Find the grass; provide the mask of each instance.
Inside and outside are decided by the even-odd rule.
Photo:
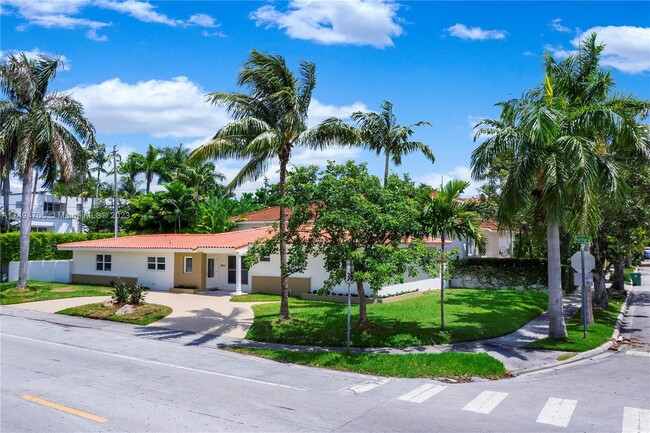
[[[65,283],[45,282],[29,280],[27,289],[21,290],[16,288],[16,282],[12,282],[0,283],[0,305],[4,305],[58,299],[67,298],[112,295],[112,288],[104,286],[94,285],[86,285]]]
[[[351,339],[352,345],[360,347],[401,347],[461,342],[496,337],[513,332],[544,311],[548,305],[546,292],[530,291],[466,289],[453,289],[445,292],[445,332],[440,331],[440,315],[439,292],[434,292],[392,303],[367,305],[368,324],[362,328],[356,325],[358,318],[358,305],[353,306]],[[344,346],[346,338],[346,305],[332,302],[303,301],[291,299],[290,304],[290,320],[278,320],[278,303],[254,305],[255,320],[246,337],[251,340],[303,345]]]
[[[170,314],[173,310],[169,307],[156,304],[145,304],[134,306],[133,313],[120,316],[113,315],[120,307],[118,306],[108,307],[110,308],[103,307],[101,303],[89,304],[65,309],[57,312],[59,314],[105,320],[142,325],[147,325],[163,318]]]
[[[500,378],[508,375],[504,366],[500,361],[485,353],[461,353],[455,352],[394,355],[388,354],[356,354],[344,352],[299,352],[283,350],[243,348],[230,348],[230,350],[245,354],[257,356],[281,362],[292,363],[313,367],[321,367],[337,370],[384,376],[408,378],[423,378],[452,377],[467,381],[471,377]]]
[[[280,295],[261,293],[247,293],[249,294],[244,294],[231,297],[230,302],[280,302],[281,298]]]
[[[547,338],[527,344],[526,348],[537,349],[543,349],[573,352],[582,352],[597,348],[610,339],[612,335],[622,303],[618,301],[610,301],[610,306],[606,309],[594,309],[594,319],[595,323],[587,327],[588,335],[587,339],[583,339],[583,327],[581,323],[581,311],[579,310],[567,323],[568,338],[564,339],[554,340]]]
[[[623,271],[625,283],[628,284],[632,284],[632,281],[631,274],[636,271],[637,267],[635,266],[629,266],[631,267],[626,267]]]

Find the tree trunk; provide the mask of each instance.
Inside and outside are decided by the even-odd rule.
[[[146,176],[146,194],[149,194],[150,190],[151,178],[148,176]]]
[[[549,322],[549,337],[553,339],[567,338],[567,331],[563,314],[561,270],[560,239],[559,227],[557,221],[549,221],[547,226],[548,264],[548,298],[549,306],[548,310]]]
[[[99,197],[100,176],[100,173],[101,167],[99,167],[97,173],[96,185],[95,192],[95,196],[91,204],[91,214],[97,204]]]
[[[286,233],[286,211],[282,203],[282,198],[284,198],[286,188],[285,184],[286,180],[286,169],[288,161],[288,155],[282,155],[280,158],[280,170],[279,191],[280,203],[279,230],[279,248],[281,275],[280,279],[281,291],[281,300],[279,317],[283,319],[289,319],[288,291],[287,258]]]
[[[31,225],[33,212],[31,211],[33,198],[31,189],[33,176],[33,162],[29,161],[26,165],[23,174],[22,201],[22,206],[20,218],[20,255],[19,272],[17,286],[18,289],[25,289],[27,286],[30,239]]]
[[[383,185],[385,189],[386,186],[389,173],[390,154],[388,150],[389,149],[386,149],[385,166],[384,176],[384,180]]]
[[[4,208],[4,219],[3,223],[4,227],[4,232],[8,232],[11,228],[10,223],[10,212],[9,208],[10,190],[10,176],[8,172],[7,175],[2,180],[3,210]]]
[[[595,305],[600,308],[605,308],[609,306],[609,301],[605,281],[605,266],[604,259],[600,251],[598,239],[593,246],[593,252],[596,264],[595,271],[593,272]]]
[[[624,265],[625,257],[623,256],[613,263],[614,267],[614,271],[611,288],[613,290],[624,290],[625,277],[624,276]]]
[[[440,293],[440,302],[441,324],[441,330],[445,330],[444,309],[444,285],[445,281],[444,277],[445,257],[445,237],[444,233],[441,234],[442,246],[441,264],[440,273],[441,271],[440,280],[441,284]]]
[[[367,322],[367,317],[366,300],[365,291],[363,285],[363,281],[358,281],[356,282],[359,301],[359,316],[358,325],[365,325]]]

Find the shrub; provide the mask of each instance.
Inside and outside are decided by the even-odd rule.
[[[128,302],[130,297],[130,288],[128,284],[121,282],[113,283],[113,294],[112,298],[115,304],[124,304]]]
[[[67,260],[72,258],[72,251],[60,251],[56,248],[59,244],[112,237],[112,233],[59,233],[38,232],[30,234],[30,249],[29,260]],[[7,263],[13,261],[19,261],[20,234],[18,232],[0,233],[0,247],[2,263]]]
[[[128,287],[129,303],[133,305],[138,305],[143,303],[146,293],[147,288],[140,284],[134,284]]]

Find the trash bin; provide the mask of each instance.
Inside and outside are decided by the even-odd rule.
[[[641,273],[639,272],[632,272],[631,275],[632,282],[633,286],[640,286],[641,284]]]

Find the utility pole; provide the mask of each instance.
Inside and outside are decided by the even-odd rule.
[[[118,236],[118,195],[117,174],[116,157],[117,153],[116,144],[113,147],[113,160],[114,182],[114,196],[113,200],[114,200],[113,204],[114,212],[114,237],[117,238]]]

